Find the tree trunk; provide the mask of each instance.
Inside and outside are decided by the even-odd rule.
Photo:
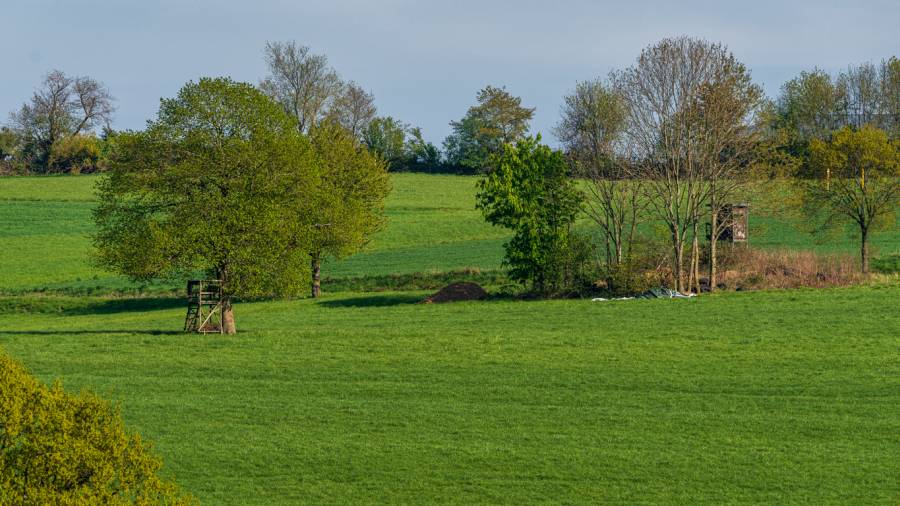
[[[236,328],[233,311],[233,306],[230,299],[226,299],[223,303],[221,319],[222,329],[224,334],[232,335],[236,334]]]
[[[867,228],[861,228],[861,270],[863,274],[867,274],[869,271],[869,261],[868,242],[867,238],[868,232]]]
[[[679,233],[677,231],[673,233],[673,264],[674,290],[680,292],[683,288],[683,259],[684,245]]]
[[[320,288],[321,284],[320,277],[320,254],[317,252],[311,254],[311,271],[312,275],[311,292],[311,298],[318,298],[321,292]]]
[[[714,205],[711,205],[712,211],[710,217],[710,232],[709,259],[709,291],[712,292],[716,289],[717,259],[717,240],[718,236],[717,231],[718,223],[717,219],[718,215]]]

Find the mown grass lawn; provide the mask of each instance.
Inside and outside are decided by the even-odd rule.
[[[121,402],[127,424],[153,440],[180,484],[209,504],[239,504],[401,502],[510,503],[539,502],[896,504],[900,490],[900,286],[724,294],[689,300],[661,300],[594,303],[584,300],[534,302],[501,301],[418,306],[419,293],[343,294],[324,299],[243,304],[237,308],[239,335],[232,337],[179,334],[183,309],[178,301],[134,302],[59,299],[53,312],[0,314],[0,344],[44,380],[60,377],[70,389],[89,387]]]

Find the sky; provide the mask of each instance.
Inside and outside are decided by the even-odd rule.
[[[833,73],[850,65],[900,55],[900,1],[757,0],[753,2],[699,1],[475,0],[332,0],[328,1],[248,0],[3,0],[0,6],[0,123],[6,123],[7,113],[22,106],[48,71],[58,69],[72,75],[87,75],[104,83],[116,99],[115,129],[140,129],[157,113],[160,97],[173,97],[185,82],[207,76],[226,76],[256,84],[266,73],[262,52],[265,42],[293,40],[326,57],[344,79],[353,80],[374,94],[379,113],[421,127],[426,138],[438,145],[450,131],[449,122],[462,117],[484,85],[504,86],[536,110],[532,128],[553,145],[552,127],[558,120],[562,97],[580,81],[606,76],[610,70],[630,66],[642,49],[665,37],[686,35],[723,43],[751,69],[754,79],[774,98],[783,82],[814,66]]]

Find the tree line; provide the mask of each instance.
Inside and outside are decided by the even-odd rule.
[[[476,202],[489,222],[512,230],[504,261],[512,277],[544,295],[575,290],[599,276],[614,290],[632,290],[645,270],[647,242],[641,226],[652,221],[664,227],[670,283],[678,291],[715,290],[719,239],[732,223],[724,210],[760,181],[786,177],[796,185],[805,211],[825,227],[854,223],[860,230],[862,270],[868,267],[868,237],[877,227],[892,224],[898,196],[898,104],[900,64],[895,56],[880,63],[852,66],[835,77],[814,69],[786,83],[775,101],[767,98],[746,67],[724,45],[687,37],[663,40],[644,49],[631,66],[579,84],[564,97],[560,120],[554,129],[562,149],[552,149],[529,132],[534,110],[502,87],[486,86],[460,120],[454,122],[442,150],[424,140],[420,129],[378,114],[373,95],[354,82],[343,80],[327,59],[294,42],[271,42],[263,50],[269,73],[256,86],[220,78],[188,83],[175,98],[163,100],[157,117],[142,131],[113,132],[109,125],[114,108],[109,90],[90,78],[51,73],[29,102],[13,115],[0,144],[2,162],[32,164],[35,172],[54,172],[70,162],[70,171],[102,170],[101,205],[96,209],[98,262],[140,280],[203,270],[225,282],[227,316],[232,331],[230,297],[295,293],[309,280],[311,296],[318,296],[322,259],[342,257],[359,250],[384,223],[383,202],[389,189],[388,170],[457,170],[482,174]],[[574,222],[584,215],[593,225],[588,234],[576,228]]]
[[[810,222],[826,227],[856,226],[859,232],[861,271],[868,272],[870,235],[876,228],[894,225],[900,190],[900,106],[900,61],[893,57],[876,64],[852,66],[834,78],[821,71],[804,72],[784,85],[777,100],[768,100],[747,69],[724,45],[686,37],[661,40],[643,50],[633,65],[610,73],[608,77],[579,83],[565,99],[555,133],[563,148],[555,153],[529,134],[527,120],[533,111],[506,97],[490,116],[475,108],[455,128],[461,137],[467,121],[479,125],[464,156],[484,171],[477,202],[489,222],[512,229],[514,236],[506,245],[505,262],[512,276],[542,294],[577,291],[600,275],[611,290],[633,291],[649,268],[640,247],[648,240],[639,231],[642,223],[653,222],[664,226],[668,252],[668,280],[676,291],[715,290],[717,283],[717,242],[734,223],[727,206],[746,197],[757,184],[777,178],[790,181]],[[574,224],[581,211],[593,225],[589,233],[576,231]],[[498,90],[488,87],[478,96],[484,106]],[[485,117],[503,118],[501,127],[484,128]]]

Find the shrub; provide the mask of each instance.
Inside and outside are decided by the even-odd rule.
[[[0,352],[0,504],[194,504],[195,499],[180,494],[173,483],[165,481],[157,475],[162,464],[139,435],[126,433],[118,408],[97,396],[86,392],[76,395],[67,394],[58,382],[48,388],[27,373],[24,367]]]
[[[872,264],[872,270],[885,274],[895,274],[900,273],[900,254],[893,254],[873,259]]]
[[[76,135],[59,139],[51,147],[48,162],[49,172],[78,174],[95,172],[101,169],[101,142],[96,137],[88,135]]]
[[[505,253],[503,263],[509,270],[510,279],[530,285],[533,292],[542,295],[551,295],[567,288],[559,285],[569,273],[565,267],[573,261],[567,257],[574,254],[580,240],[574,237],[570,230],[583,201],[583,195],[568,176],[568,167],[562,153],[542,144],[538,136],[522,139],[514,146],[507,144],[496,159],[495,167],[479,181],[476,204],[489,223],[512,230],[514,236],[504,245]]]

